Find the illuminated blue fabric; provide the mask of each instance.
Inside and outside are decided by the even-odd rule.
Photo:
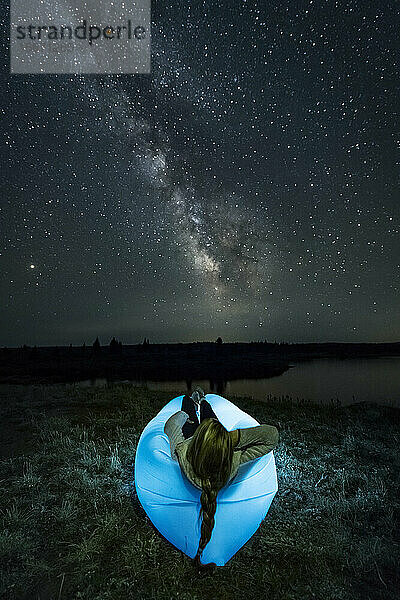
[[[191,483],[182,471],[177,461],[171,458],[169,439],[163,427],[170,416],[181,409],[182,395],[171,400],[147,425],[140,436],[135,459],[135,486],[139,500],[151,521],[164,537],[190,558],[194,558],[197,552],[201,531],[201,522],[199,518],[201,491]],[[236,476],[217,494],[217,507],[212,535],[202,554],[201,563],[215,562],[219,566],[224,566],[237,551],[252,537],[267,514],[278,487],[274,456],[272,451],[264,456],[240,465]],[[259,425],[257,421],[228,400],[216,394],[207,394],[206,398],[220,421],[229,431],[240,428],[253,427]]]

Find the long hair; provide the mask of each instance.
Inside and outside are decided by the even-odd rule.
[[[197,428],[188,445],[186,456],[192,467],[194,473],[201,481],[201,506],[199,520],[202,516],[201,535],[197,552],[194,562],[199,567],[215,567],[216,563],[200,564],[200,557],[211,538],[212,532],[215,522],[214,517],[217,505],[216,498],[219,490],[223,488],[228,481],[231,470],[233,455],[233,441],[227,429],[215,418],[205,418]]]

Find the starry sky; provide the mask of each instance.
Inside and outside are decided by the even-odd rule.
[[[10,74],[8,40],[2,46],[2,124],[0,226],[0,346],[89,344],[98,336],[105,345],[114,335],[125,344],[141,342],[145,335],[153,342],[213,341],[220,335],[224,341],[351,342],[387,342],[400,340],[399,129],[399,4],[395,1],[336,0],[152,1],[151,73],[139,75]],[[8,11],[2,6],[1,21],[8,28]]]

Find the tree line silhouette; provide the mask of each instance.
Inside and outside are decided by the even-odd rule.
[[[121,341],[118,341],[114,335],[108,345],[111,353],[114,354],[122,354],[123,345]],[[287,346],[291,344],[288,342],[277,342],[275,339],[273,343],[266,340],[246,342],[251,345],[260,344],[266,344],[278,346]],[[98,335],[92,345],[93,354],[101,354],[102,348],[106,347],[100,344],[99,336]],[[38,349],[36,345],[32,347],[24,343],[20,350],[29,351],[31,356],[36,356]],[[138,345],[144,348],[150,347],[150,341],[148,337],[144,337],[143,341]],[[214,343],[218,346],[223,344],[223,339],[219,336]],[[84,354],[88,348],[85,341],[81,347]],[[63,347],[56,346],[54,349],[56,356]],[[77,346],[73,347],[72,342],[69,345],[69,350],[74,350]]]

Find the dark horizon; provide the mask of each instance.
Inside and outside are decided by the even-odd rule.
[[[298,345],[346,345],[350,346],[365,345],[379,345],[379,346],[400,344],[400,340],[385,342],[355,341],[351,342],[341,341],[313,341],[303,342],[283,340],[277,340],[259,339],[257,340],[222,340],[222,345],[239,344],[246,344],[287,345],[291,346]],[[80,344],[69,343],[65,344],[30,344],[26,343],[16,346],[9,346],[1,345],[0,349],[20,349],[24,347],[31,349],[35,347],[38,348],[67,348],[81,348],[85,344],[88,349],[92,347],[95,340],[88,342],[84,341]],[[169,341],[161,342],[147,338],[149,346],[166,345],[212,344],[217,344],[217,341],[212,339],[206,340],[180,341]],[[111,340],[115,337],[118,342],[121,341],[123,348],[143,345],[143,339],[137,342],[125,342],[116,336],[113,335],[108,342],[104,343],[98,335],[101,348],[105,348],[109,347]]]

